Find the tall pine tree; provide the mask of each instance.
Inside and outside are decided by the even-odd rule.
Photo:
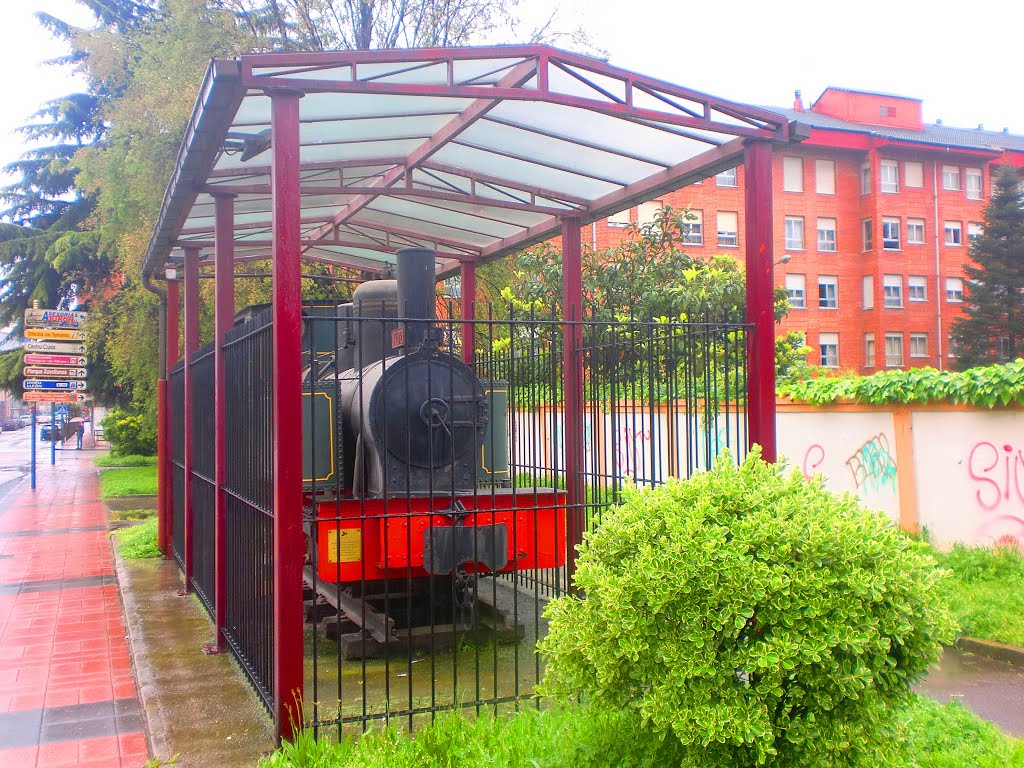
[[[959,356],[958,367],[962,368],[1008,362],[1024,356],[1024,206],[1024,198],[1015,169],[1005,168],[997,176],[993,196],[986,208],[984,232],[971,243],[970,255],[973,262],[965,265],[964,270],[968,278],[968,295],[963,317],[956,320],[953,326],[953,340]]]

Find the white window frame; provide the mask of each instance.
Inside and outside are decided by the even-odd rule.
[[[961,187],[961,173],[960,166],[942,165],[942,187],[944,191],[960,191]]]
[[[945,239],[945,245],[948,247],[961,247],[963,243],[962,234],[962,222],[956,221],[944,221]]]
[[[871,190],[871,168],[869,162],[861,165],[860,172],[860,194],[863,195],[870,194]]]
[[[917,218],[907,218],[907,245],[921,245],[926,244],[926,232],[925,228],[926,224],[925,219]],[[920,234],[920,238],[914,237],[918,230]]]
[[[804,218],[801,216],[785,216],[785,250],[804,250]]]
[[[887,309],[901,309],[904,307],[903,300],[903,279],[902,275],[887,274],[883,276],[883,307]]]
[[[700,210],[688,210],[681,221],[681,241],[684,245],[695,246],[704,246],[703,231],[703,212]]]
[[[926,358],[929,356],[928,349],[928,333],[911,333],[909,340],[909,354],[910,358]]]
[[[825,217],[817,219],[817,250],[821,252],[837,252],[837,219]]]
[[[819,333],[819,347],[820,359],[822,367],[835,369],[839,367],[839,333]]]
[[[968,222],[967,227],[967,233],[968,243],[972,243],[983,234],[984,230],[983,224],[978,222]]]
[[[804,168],[803,158],[795,156],[783,156],[783,192],[802,193],[804,190],[804,180],[803,176]]]
[[[627,209],[611,215],[607,219],[607,225],[611,227],[620,228],[628,227],[631,223],[630,216],[630,209],[628,207]]]
[[[815,188],[817,194],[828,195],[836,195],[836,164],[834,160],[815,159]]]
[[[655,218],[659,210],[664,207],[664,202],[660,200],[654,200],[639,204],[637,211],[637,224],[640,226],[655,224]]]
[[[881,160],[880,165],[880,192],[888,194],[894,194],[900,192],[899,177],[899,165],[898,161],[892,160]]]
[[[806,275],[799,273],[787,273],[785,277],[785,284],[790,307],[793,309],[806,309]]]
[[[862,309],[874,309],[874,276],[870,275],[862,276]]]
[[[873,220],[869,218],[862,220],[861,230],[862,240],[862,252],[868,252],[873,250]]]
[[[904,186],[907,188],[924,188],[924,163],[917,161],[904,161]]]
[[[892,251],[896,251],[901,250],[901,244],[900,219],[897,217],[891,217],[887,216],[882,218],[882,238],[883,250]],[[895,237],[892,236],[895,232]]]
[[[819,275],[818,280],[818,308],[827,310],[838,309],[838,275]]]
[[[983,170],[976,168],[967,168],[965,171],[965,187],[967,199],[974,200],[982,200],[984,195]]]
[[[720,173],[715,176],[716,186],[724,188],[734,188],[738,187],[738,169],[734,167]]]
[[[875,335],[872,331],[864,334],[865,367],[875,367]]]
[[[738,247],[738,212],[728,211],[718,211],[716,215],[717,239],[717,243],[719,247]]]
[[[957,277],[947,277],[945,280],[945,291],[947,303],[963,303],[964,299],[964,279]]]
[[[902,367],[904,365],[903,336],[903,332],[887,332],[885,335],[885,367],[890,368]]]
[[[912,275],[907,278],[907,302],[927,302],[927,276]]]

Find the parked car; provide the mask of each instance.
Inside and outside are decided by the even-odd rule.
[[[3,431],[11,431],[20,429],[25,425],[18,419],[6,419],[0,422],[0,427],[2,427]]]
[[[55,425],[51,431],[51,423],[44,423],[40,430],[40,439],[44,441],[51,440],[55,442],[59,440],[63,441],[72,438],[75,434],[77,427],[77,423],[65,423]]]

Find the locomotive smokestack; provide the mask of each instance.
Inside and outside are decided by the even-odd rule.
[[[425,320],[430,322],[411,322],[407,324],[405,346],[407,352],[419,348],[436,322],[436,305],[434,264],[435,254],[430,248],[412,247],[396,251],[397,265],[398,299],[399,317],[411,320]]]

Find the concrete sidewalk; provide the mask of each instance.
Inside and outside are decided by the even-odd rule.
[[[14,482],[0,506],[0,765],[14,768],[80,766],[140,768],[148,758],[143,715],[133,676],[105,513],[90,452],[61,451],[56,466],[40,461],[37,491],[30,490],[26,477]]]

